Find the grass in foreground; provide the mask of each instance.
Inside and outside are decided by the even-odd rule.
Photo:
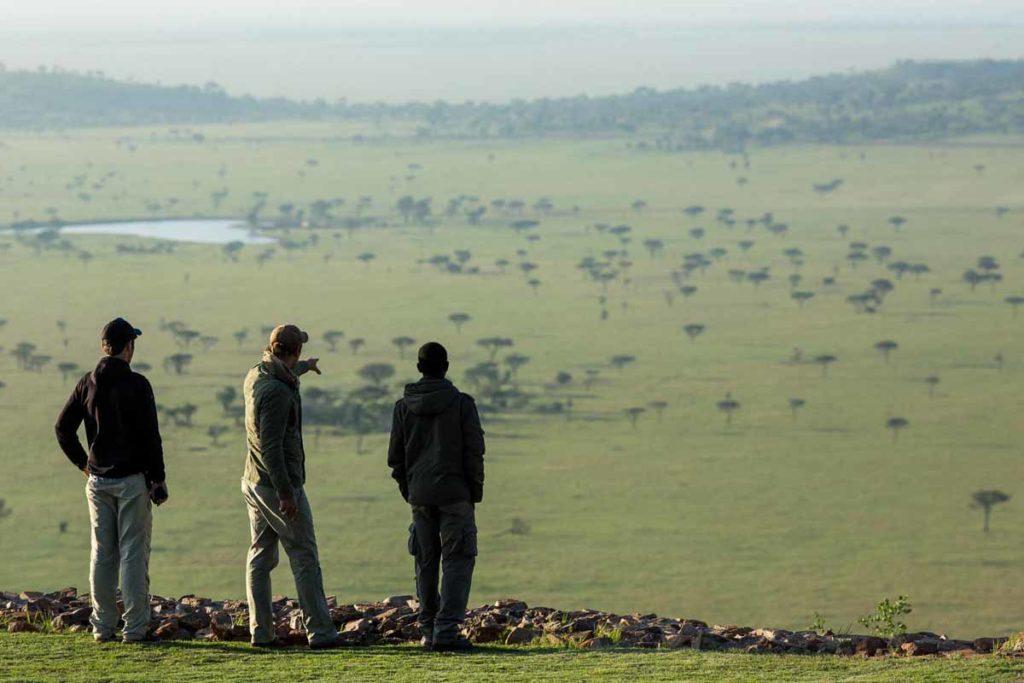
[[[202,679],[224,681],[278,680],[430,680],[531,680],[778,680],[797,681],[898,680],[902,681],[1013,680],[1024,676],[1024,661],[994,656],[968,658],[870,659],[817,656],[742,655],[686,651],[584,651],[537,647],[521,648],[485,647],[470,655],[427,654],[412,646],[371,647],[319,653],[299,650],[272,652],[254,651],[243,643],[174,642],[147,646],[96,645],[88,635],[0,634],[0,680],[176,681]]]

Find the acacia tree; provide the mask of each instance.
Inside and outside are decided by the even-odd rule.
[[[620,371],[628,365],[632,363],[636,360],[636,357],[632,355],[615,355],[610,360],[611,365]]]
[[[1017,317],[1019,307],[1024,304],[1024,296],[1015,295],[1013,296],[1008,296],[1005,298],[1005,302],[1011,305],[1013,313],[1013,317]]]
[[[892,417],[887,420],[886,426],[892,433],[894,444],[898,439],[898,435],[901,430],[909,426],[909,421],[901,417]]]
[[[0,519],[8,517],[12,512],[11,508],[7,507],[6,503],[4,499],[0,498]]]
[[[648,403],[648,407],[655,410],[657,417],[658,421],[661,421],[664,411],[667,408],[668,404],[665,400],[655,400]]]
[[[740,403],[732,398],[731,393],[727,393],[724,399],[720,401],[716,404],[717,408],[725,414],[727,427],[731,425],[733,413],[740,408]]]
[[[874,346],[874,348],[882,353],[885,361],[887,364],[889,361],[891,352],[898,349],[898,343],[892,340],[884,340],[877,342]]]
[[[210,425],[207,430],[207,434],[210,438],[213,446],[216,447],[220,446],[219,438],[230,430],[226,425]]]
[[[983,532],[987,533],[989,530],[989,525],[990,515],[993,507],[1010,499],[1010,495],[998,490],[980,490],[973,493],[971,507],[976,509],[979,508],[983,510]]]
[[[683,330],[690,340],[692,342],[705,331],[705,324],[692,323],[684,326]]]
[[[505,357],[504,362],[508,367],[510,375],[514,379],[516,376],[519,368],[520,368],[530,362],[530,357],[519,354],[511,354]]]
[[[332,329],[323,333],[323,340],[328,344],[329,352],[333,353],[337,352],[337,345],[340,340],[344,338],[344,332]]]
[[[499,337],[490,337],[479,339],[476,343],[487,350],[491,361],[494,361],[495,357],[500,349],[513,347],[514,343],[512,339]]]
[[[15,357],[18,367],[22,369],[26,369],[32,356],[37,348],[36,345],[28,342],[21,342],[11,351],[11,355]]]
[[[238,393],[234,386],[229,386],[224,387],[216,393],[216,400],[221,406],[224,414],[228,415],[237,397]]]
[[[77,372],[80,366],[76,363],[67,361],[59,363],[57,367],[62,377],[62,381],[66,383],[73,373]]]
[[[391,340],[391,343],[398,348],[401,360],[405,358],[405,350],[410,346],[415,345],[415,339],[407,336],[399,336]]]
[[[177,353],[169,356],[164,359],[163,364],[165,371],[178,375],[183,375],[194,358],[189,354],[181,353]]]
[[[638,417],[645,412],[645,408],[641,407],[631,407],[624,411],[630,421],[632,428],[636,430]]]
[[[801,398],[794,398],[796,397],[788,399],[788,404],[790,408],[793,421],[797,419],[798,410],[806,405],[806,401]]]
[[[235,340],[240,349],[247,339],[249,335],[249,330],[243,328],[233,333],[232,335]]]
[[[371,382],[376,386],[381,386],[383,382],[392,377],[395,373],[395,369],[393,365],[382,363],[374,363],[363,366],[358,372],[359,376]]]
[[[933,398],[935,389],[940,382],[939,376],[935,375],[931,375],[925,378],[925,382],[928,386],[929,398]]]
[[[449,314],[448,319],[456,327],[457,333],[461,333],[462,326],[471,320],[471,316],[469,314],[460,312]]]
[[[806,291],[795,291],[791,293],[791,298],[796,301],[801,309],[804,307],[804,304],[815,296],[814,292]]]
[[[354,338],[349,340],[348,344],[349,344],[352,354],[356,355],[361,348],[365,345],[365,340],[362,338]]]
[[[820,365],[822,369],[822,376],[827,377],[828,368],[830,365],[838,360],[836,356],[827,354],[823,354],[815,357],[814,362]]]

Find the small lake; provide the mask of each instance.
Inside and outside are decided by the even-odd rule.
[[[257,234],[251,230],[246,223],[237,220],[215,219],[197,219],[195,220],[160,220],[68,225],[60,228],[60,233],[68,235],[117,235],[142,237],[169,241],[214,244],[225,244],[236,240],[247,244],[275,244],[275,239]]]

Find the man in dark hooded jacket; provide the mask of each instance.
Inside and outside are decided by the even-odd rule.
[[[90,595],[92,604],[91,623],[96,641],[112,641],[120,619],[124,621],[123,640],[127,642],[146,641],[151,617],[148,572],[152,523],[151,502],[159,505],[168,499],[161,439],[153,391],[147,379],[130,368],[140,330],[119,317],[105,326],[100,337],[104,356],[93,371],[86,374],[76,386],[60,414],[55,427],[57,441],[69,460],[84,474],[91,521]],[[84,421],[88,451],[83,448],[77,433]],[[116,592],[119,580],[124,608],[123,615],[118,609]]]
[[[483,458],[485,447],[479,416],[473,398],[461,392],[445,377],[448,369],[447,351],[439,343],[431,342],[419,348],[417,369],[424,375],[420,381],[406,386],[404,397],[395,404],[388,458],[388,464],[403,496],[412,507],[413,522],[410,527],[409,550],[415,560],[417,591],[420,604],[418,619],[424,648],[440,651],[469,649],[471,645],[460,633],[468,601],[477,550],[477,534],[474,505],[482,501],[484,477]]]

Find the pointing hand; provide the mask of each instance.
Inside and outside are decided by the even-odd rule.
[[[306,360],[309,371],[315,372],[316,374],[321,375],[322,373],[318,366],[319,358],[310,358]]]

